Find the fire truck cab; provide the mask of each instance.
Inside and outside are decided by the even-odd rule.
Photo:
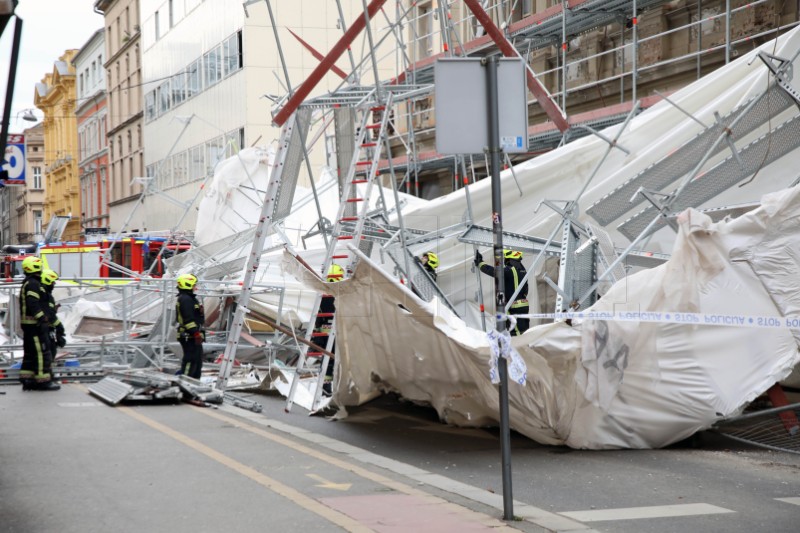
[[[4,245],[0,251],[0,277],[9,280],[21,279],[24,278],[24,273],[22,270],[22,262],[27,256],[36,254],[37,248],[37,244],[27,244],[23,245]]]

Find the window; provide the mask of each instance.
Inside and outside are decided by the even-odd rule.
[[[198,59],[188,66],[186,74],[186,98],[190,98],[199,93],[201,89],[200,66],[200,59]]]
[[[89,216],[87,211],[88,189],[88,179],[84,176],[81,180],[81,212],[84,223]]]
[[[169,28],[172,28],[174,25],[174,13],[173,0],[168,0],[168,16]]]
[[[204,147],[202,146],[196,146],[190,149],[189,172],[188,180],[196,180],[206,176],[204,160]]]
[[[204,60],[203,64],[204,68],[204,86],[209,87],[218,82],[221,78],[222,69],[221,68],[221,45],[218,45],[204,55]]]
[[[172,78],[171,82],[172,92],[172,104],[174,108],[186,99],[186,72],[180,72]]]
[[[212,175],[218,162],[225,158],[225,151],[224,138],[220,137],[206,142],[206,157],[207,171],[205,175]]]
[[[170,108],[170,84],[169,80],[167,80],[157,88],[158,112],[159,115],[166,113]]]
[[[172,166],[173,172],[173,181],[174,185],[180,185],[187,182],[187,174],[188,166],[187,162],[188,156],[188,152],[184,151],[173,156]]]
[[[42,189],[42,167],[37,166],[32,167],[33,173],[33,189]]]
[[[107,204],[108,200],[107,195],[106,168],[106,167],[101,167],[100,170],[101,183],[100,200],[100,214],[104,215],[108,213],[108,209]]]
[[[424,58],[429,56],[433,53],[432,46],[432,30],[433,26],[432,22],[433,14],[430,3],[426,5],[418,7],[417,35],[418,41],[418,45],[417,58]]]
[[[224,42],[223,44],[225,75],[226,76],[242,68],[243,64],[241,50],[241,43],[242,33],[239,31]]]
[[[161,35],[160,30],[159,12],[157,10],[154,15],[155,31],[155,39],[157,40],[159,39]]]
[[[33,210],[34,228],[34,234],[38,235],[42,234],[42,222],[43,214],[41,210]]]
[[[156,110],[155,106],[156,96],[155,91],[149,91],[145,96],[145,118],[147,122],[151,121],[156,118]]]

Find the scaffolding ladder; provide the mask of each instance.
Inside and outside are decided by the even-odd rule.
[[[346,273],[353,271],[357,260],[356,248],[363,248],[368,256],[373,243],[363,237],[371,194],[379,173],[381,149],[386,143],[390,112],[393,98],[391,93],[387,93],[385,100],[368,103],[361,108],[362,116],[359,127],[356,131],[356,141],[348,171],[341,183],[340,202],[321,272],[324,279],[332,264],[338,263]],[[319,293],[315,299],[306,333],[306,340],[310,340],[316,334],[314,326],[318,318],[331,318],[331,328],[327,337],[326,352],[308,352],[306,345],[301,349],[284,410],[289,413],[294,403],[294,398],[302,375],[315,384],[311,412],[319,409],[326,370],[330,360],[329,353],[335,341],[336,323],[335,313],[330,316],[320,317],[320,311],[323,295]],[[321,360],[318,367],[310,360]]]

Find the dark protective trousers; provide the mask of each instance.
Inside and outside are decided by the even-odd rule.
[[[183,351],[183,357],[181,363],[180,373],[196,379],[200,379],[201,375],[203,360],[203,346],[196,344],[194,338],[180,335],[179,342]]]
[[[22,325],[23,335],[23,359],[20,372],[20,378],[25,379],[34,379],[38,382],[45,382],[51,380],[52,353],[51,355],[49,336],[44,334],[38,325]]]

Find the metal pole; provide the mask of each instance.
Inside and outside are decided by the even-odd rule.
[[[697,37],[697,52],[696,79],[700,79],[701,75],[702,57],[701,59],[702,45],[702,0],[698,0],[697,11]]]
[[[4,104],[4,112],[2,116],[2,124],[0,127],[0,151],[0,163],[5,163],[5,149],[7,144],[10,122],[17,68],[20,50],[23,21],[18,16],[15,21],[15,25],[14,34],[12,40],[12,48],[9,69],[9,77],[7,83],[7,87]]]
[[[730,23],[731,21],[730,0],[726,0],[725,28],[725,64],[728,64],[730,61],[731,27]]]
[[[494,56],[482,61],[487,70],[487,79],[489,146],[488,150],[490,158],[492,194],[492,218],[493,222],[496,312],[496,329],[501,333],[505,331],[506,321],[501,314],[505,307],[504,271],[500,172],[500,151],[498,84],[498,58]],[[510,441],[507,362],[502,356],[497,360],[500,380],[499,395],[503,496],[504,520],[513,520],[513,504],[511,480]]]
[[[632,95],[631,102],[637,102],[637,71],[638,49],[638,29],[637,8],[637,4],[636,0],[633,0],[632,9],[633,10],[632,17],[633,48],[632,53]]]
[[[358,85],[359,79],[355,64],[354,57],[352,51],[348,46],[347,51],[351,67],[351,71],[353,72],[353,82]],[[343,33],[346,33],[347,27],[342,8],[341,4],[341,0],[336,0],[337,7],[338,11],[339,21]]]
[[[568,6],[566,0],[562,0],[562,15],[561,19],[562,25],[562,63],[561,67],[562,73],[562,100],[561,105],[562,111],[566,110],[567,98],[567,45],[566,22],[567,10]]]

